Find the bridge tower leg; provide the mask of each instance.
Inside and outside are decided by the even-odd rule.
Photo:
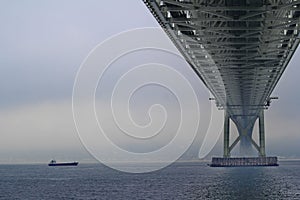
[[[259,142],[260,150],[259,152],[260,156],[264,157],[266,156],[265,151],[265,135],[264,118],[264,110],[261,110],[259,116]]]
[[[224,116],[224,148],[223,157],[213,157],[210,166],[213,167],[221,167],[244,166],[278,166],[277,157],[267,157],[265,151],[265,136],[264,115],[264,111],[263,109],[259,111],[258,115],[253,116],[249,117],[242,116],[238,116],[231,115],[225,109]],[[259,153],[259,157],[247,156],[247,153],[241,157],[230,157],[230,152],[239,142],[243,147],[248,147],[248,145],[253,145]],[[231,145],[229,140],[230,132],[230,118],[234,122],[238,129],[239,135]],[[252,138],[252,133],[254,125],[257,120],[259,120],[259,146]]]
[[[230,119],[229,115],[226,111],[225,109],[224,124],[224,150],[223,154],[224,153],[223,157],[230,157],[229,141],[229,137],[230,125]]]
[[[236,146],[239,141],[243,146],[241,148],[243,151],[243,153],[246,157],[248,148],[251,147],[252,144],[258,152],[260,157],[264,157],[266,156],[265,149],[265,136],[264,115],[264,110],[260,111],[258,116],[257,117],[259,121],[259,146],[252,138],[252,133],[254,125],[256,119],[254,120],[248,120],[245,124],[248,126],[244,127],[240,124],[244,121],[240,121],[234,118],[233,121],[236,125],[238,129],[239,133],[239,135],[237,139],[230,145],[230,120],[231,118],[228,112],[225,109],[224,116],[224,125],[223,156],[225,158],[229,158],[231,150]]]

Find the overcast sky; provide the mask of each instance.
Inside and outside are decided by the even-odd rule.
[[[0,89],[1,93],[0,106],[0,163],[27,162],[47,162],[51,159],[91,161],[94,159],[86,152],[77,135],[72,116],[72,89],[76,74],[83,60],[96,45],[113,35],[133,28],[154,27],[158,25],[141,0],[132,0],[116,1],[80,0],[52,0],[47,1],[29,0],[25,1],[11,0],[1,0],[0,5],[0,70]],[[271,155],[277,155],[287,157],[300,157],[300,136],[299,132],[300,124],[299,104],[300,100],[299,88],[300,81],[299,77],[300,71],[300,52],[297,51],[273,94],[279,96],[279,100],[273,102],[270,108],[266,113],[266,134],[267,152]],[[161,88],[156,88],[157,96],[152,99],[154,102],[168,99],[176,105],[176,101],[172,101],[173,96],[167,93],[161,94]],[[200,105],[208,105],[208,93],[203,84],[199,84],[198,94],[202,94]],[[146,108],[152,96],[145,94],[152,89],[148,88],[143,93],[137,94],[137,99],[145,99]],[[196,157],[200,146],[195,143],[188,157]],[[139,109],[136,113],[135,119],[143,121],[143,110]],[[221,139],[212,153],[221,154]],[[209,113],[204,109],[201,115],[209,117]],[[207,127],[203,126],[199,132],[205,132]],[[191,80],[195,80],[195,75],[191,76]],[[202,123],[206,123],[204,116]],[[140,101],[137,105],[144,103]],[[201,135],[197,140],[201,140]]]

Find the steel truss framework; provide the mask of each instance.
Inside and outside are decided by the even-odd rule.
[[[270,96],[299,44],[300,14],[300,0],[144,0],[144,2],[178,49],[214,96],[218,107],[225,110],[224,139],[224,156],[228,157],[232,149],[239,141],[248,146],[252,144],[259,152],[261,156],[265,156],[263,110],[269,107],[272,98]],[[229,118],[235,123],[239,132],[239,136],[229,147]],[[252,129],[257,119],[259,119],[260,138],[259,145],[252,139]]]

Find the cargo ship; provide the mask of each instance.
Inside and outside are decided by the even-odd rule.
[[[57,160],[51,160],[49,164],[47,165],[50,166],[77,166],[79,162],[63,162],[59,163],[55,161]]]

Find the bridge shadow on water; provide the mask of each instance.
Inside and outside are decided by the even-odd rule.
[[[190,198],[203,199],[226,199],[230,200],[235,199],[247,199],[251,200],[256,199],[262,200],[273,199],[300,199],[299,175],[296,174],[300,167],[293,162],[287,163],[281,163],[281,166],[277,167],[245,167],[213,168],[205,169],[206,173],[203,171],[203,179],[201,184],[192,186],[187,192]]]

